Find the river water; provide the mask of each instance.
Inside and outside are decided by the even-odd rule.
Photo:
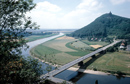
[[[78,84],[95,84],[95,81],[98,80],[98,84],[130,84],[130,77],[117,77],[113,75],[102,75],[88,74],[84,74],[78,79],[80,80],[76,80],[75,83]],[[77,72],[73,71],[72,71],[67,70],[63,72],[55,76],[55,77],[60,78],[65,80],[69,80],[73,77],[77,75]]]
[[[102,75],[88,74],[83,74],[81,78],[75,81],[76,84],[95,84],[95,81],[98,80],[98,84],[130,84],[130,77],[120,78],[115,77],[117,76],[109,75]],[[40,39],[35,41],[29,42],[26,44],[30,47],[26,50],[25,51],[23,46],[22,50],[21,48],[22,54],[25,58],[29,56],[30,56],[29,53],[30,49],[42,43],[46,42],[50,40],[58,37],[64,35],[63,33],[58,34],[60,35],[56,35],[51,37]],[[68,81],[69,80],[74,77],[78,74],[76,71],[64,70],[66,71],[64,71],[57,75],[55,77],[63,79]],[[47,65],[47,64],[40,62],[38,62],[42,64],[42,67],[44,74],[48,72],[46,71],[45,70],[45,69]],[[53,69],[55,68],[53,67],[52,67]]]

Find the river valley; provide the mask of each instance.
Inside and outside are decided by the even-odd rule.
[[[126,78],[122,77],[118,77],[111,75],[103,75],[97,74],[99,75],[95,74],[97,75],[93,74],[88,74],[84,73],[86,74],[82,74],[82,76],[81,76],[76,80],[75,81],[76,84],[95,84],[95,81],[98,80],[99,84],[130,84],[130,77],[124,77]],[[30,56],[29,53],[30,49],[40,44],[53,39],[61,36],[65,34],[61,33],[58,35],[42,39],[37,40],[35,41],[29,42],[26,44],[30,47],[26,50],[25,51],[23,47],[22,51],[22,54],[25,58],[29,56]],[[75,71],[66,70],[61,73],[55,76],[55,77],[63,79],[68,81],[69,80],[76,76],[77,74],[77,72]],[[44,71],[47,65],[47,64],[40,62],[38,62],[42,64],[42,67],[44,74],[48,72],[46,71]],[[54,67],[53,68],[54,70]]]

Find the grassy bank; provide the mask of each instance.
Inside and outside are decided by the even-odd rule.
[[[50,41],[44,43],[37,46],[32,49],[31,48],[31,53],[35,56],[41,59],[46,60],[46,61],[55,63],[61,65],[65,64],[78,58],[78,57],[70,55],[71,54],[65,53],[68,52],[77,52],[77,51],[66,47],[66,45],[65,47],[66,43],[76,40],[77,39],[69,39],[65,38],[67,39],[54,39]]]
[[[86,45],[86,47],[81,47],[82,46],[79,47],[78,48],[79,45],[74,45],[72,44],[76,44],[75,41],[74,42],[70,42],[66,44],[66,48],[67,47],[71,49],[78,51],[76,52],[69,52],[71,51],[65,52],[73,56],[79,56],[80,57],[85,55],[91,52],[92,51],[90,51],[85,48],[89,48],[88,49],[92,47]],[[80,46],[81,45],[83,46],[84,44],[83,45],[81,43]]]
[[[93,69],[101,71],[109,72],[114,73],[119,71],[123,73],[130,74],[130,54],[118,52],[115,52],[111,53],[107,53],[103,55],[100,55],[93,59],[91,59],[91,58],[84,61],[85,65],[84,68],[87,69]]]
[[[31,53],[35,56],[39,58],[47,61],[50,62],[56,63],[62,65],[74,60],[91,52],[93,52],[89,50],[95,49],[90,46],[82,42],[77,39],[75,39],[71,37],[63,36],[64,37],[60,37],[56,39],[51,40],[45,43],[41,44],[37,46],[32,49],[31,48]]]
[[[84,42],[77,39],[71,38],[69,38],[64,36],[59,38],[58,38],[39,45],[31,49],[31,53],[35,56],[48,62],[55,63],[61,65],[63,65],[74,60],[91,52],[94,48],[89,45],[99,45],[103,46],[108,44],[109,43],[101,42],[92,42],[92,43],[88,41],[84,41]],[[92,69],[106,72],[110,71],[109,72],[113,73],[121,71],[123,73],[130,74],[130,54],[128,53],[118,52],[115,52],[111,53],[101,54],[99,55],[97,54],[96,58],[92,59],[91,57],[85,60],[84,61],[84,67],[81,68],[88,69]],[[78,67],[77,65],[74,67]],[[86,42],[88,43],[85,43]]]
[[[92,41],[84,40],[80,40],[83,42],[89,45],[100,45],[104,46],[108,44],[107,42],[99,41]]]

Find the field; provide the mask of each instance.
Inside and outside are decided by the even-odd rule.
[[[62,65],[74,60],[78,58],[78,57],[70,55],[71,54],[65,53],[67,52],[77,52],[77,51],[66,47],[66,45],[65,47],[66,43],[73,41],[77,40],[76,39],[72,39],[68,38],[67,40],[67,38],[63,39],[60,38],[62,37],[55,39],[39,45],[32,49],[31,48],[31,53],[34,53],[32,54],[38,57],[38,58],[42,58],[42,59],[47,61],[50,62],[51,62]],[[63,36],[62,38],[64,38]]]
[[[50,62],[56,63],[62,65],[74,60],[91,52],[93,51],[89,51],[95,49],[93,48],[89,45],[83,42],[78,40],[79,39],[75,39],[71,37],[66,36],[62,36],[62,37],[57,38],[47,42],[39,45],[32,49],[31,48],[31,53],[35,56],[39,58],[47,61]]]
[[[72,46],[75,46],[77,48],[81,48],[90,47],[90,46],[80,41],[76,41],[74,42],[73,42]]]
[[[78,45],[75,45],[75,42],[78,43],[77,40],[76,41],[70,42],[66,44],[66,47],[67,47],[74,50],[76,50],[77,52],[71,52],[69,51],[69,52],[65,52],[73,56],[83,56],[89,53],[92,51],[88,50],[88,49],[91,49],[91,47],[87,45],[86,45],[86,47],[79,47]],[[86,44],[83,44],[82,46]],[[81,45],[81,44],[80,44]],[[75,45],[75,46],[74,46]]]
[[[75,39],[72,37],[65,36],[57,38],[58,39]]]
[[[115,52],[111,53],[107,53],[103,55],[100,55],[93,59],[90,58],[84,61],[85,65],[84,68],[90,69],[94,69],[94,68],[101,71],[108,71],[115,72],[120,71],[124,73],[130,74],[130,54],[118,52]]]
[[[102,47],[102,45],[89,45],[92,47],[96,49]]]
[[[92,41],[84,40],[80,40],[83,42],[89,45],[100,45],[104,46],[108,44],[108,43],[100,41]]]
[[[50,34],[48,35],[33,35],[26,37],[25,36],[25,40],[29,41],[28,42],[32,41],[43,38],[49,37],[57,34]]]
[[[100,47],[108,44],[109,43],[101,42],[92,42],[85,40],[83,41],[65,36],[61,37],[60,37],[39,45],[35,47],[32,49],[31,50],[32,55],[44,60],[48,62],[54,63],[56,64],[63,65],[78,58],[87,54],[91,52],[92,52],[93,48],[95,50],[93,47],[97,46]],[[102,71],[108,71],[115,72],[120,71],[125,73],[130,74],[130,54],[119,52],[114,52],[112,53],[108,53],[99,55],[97,54],[96,58],[92,59],[91,57],[85,60],[84,59],[84,64],[85,64],[83,68],[86,69],[96,69]],[[78,67],[77,65],[74,67]],[[92,47],[90,46],[95,45]]]

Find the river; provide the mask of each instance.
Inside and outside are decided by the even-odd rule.
[[[75,81],[76,84],[95,84],[95,81],[98,80],[98,84],[130,84],[130,77],[120,78],[115,77],[117,76],[109,75],[102,75],[88,74],[83,74],[81,78]],[[25,58],[29,56],[30,56],[29,53],[30,49],[40,44],[48,41],[61,36],[65,34],[61,33],[58,35],[53,36],[46,38],[40,39],[35,41],[29,42],[26,44],[30,47],[26,50],[23,49],[26,47],[24,47],[21,49],[22,53],[22,54]],[[77,72],[68,70],[66,70],[55,76],[55,77],[60,78],[65,80],[69,80],[73,77],[77,75]],[[38,62],[42,64],[42,67],[44,74],[48,72],[46,71],[45,70],[45,69],[47,65],[47,64],[40,62]],[[54,67],[53,68],[54,70]]]
[[[26,51],[24,46],[21,50],[22,52],[22,55],[26,57],[30,56],[29,52],[31,49],[32,48],[40,44],[48,41],[61,36],[65,34],[61,33],[58,35],[57,35],[45,38],[36,40],[34,41],[28,42],[27,44],[29,47]]]

